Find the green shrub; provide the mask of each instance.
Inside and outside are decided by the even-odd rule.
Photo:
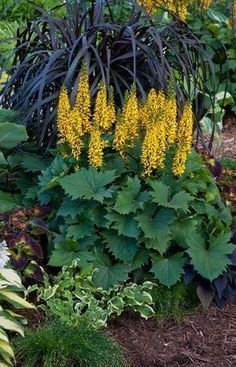
[[[92,277],[96,286],[108,289],[119,283],[130,280],[137,282],[146,274],[153,274],[160,284],[170,287],[178,282],[184,276],[189,281],[212,288],[213,294],[223,300],[225,296],[218,284],[219,278],[226,276],[227,270],[234,259],[230,256],[236,248],[230,242],[230,227],[232,220],[229,209],[222,203],[219,191],[214,179],[198,154],[193,151],[188,160],[185,173],[179,178],[172,175],[170,166],[172,160],[167,157],[167,164],[165,169],[158,171],[158,181],[154,176],[152,179],[141,176],[142,168],[135,159],[137,152],[134,148],[126,161],[123,161],[113,152],[105,157],[104,170],[99,171],[94,168],[84,168],[73,173],[72,162],[57,156],[49,168],[43,171],[37,184],[25,194],[33,201],[39,199],[43,204],[50,203],[54,208],[54,215],[51,219],[51,228],[54,232],[53,250],[48,264],[58,267],[71,264],[74,259],[80,259],[80,268],[85,271],[91,265],[97,270]],[[233,290],[233,280],[227,275],[227,288]]]
[[[35,367],[40,365],[42,367],[76,367],[123,367],[127,366],[122,348],[112,340],[109,336],[102,332],[93,330],[86,322],[81,320],[80,324],[73,326],[57,321],[47,324],[41,328],[26,333],[25,338],[18,338],[16,342],[16,347],[17,357],[23,367]]]

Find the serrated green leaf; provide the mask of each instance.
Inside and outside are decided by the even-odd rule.
[[[86,199],[88,200],[93,199],[102,203],[105,198],[110,198],[113,193],[113,189],[105,187],[116,179],[115,171],[109,171],[101,172],[92,167],[88,169],[83,168],[75,173],[65,177],[59,180],[60,184],[68,195],[74,199]]]
[[[94,234],[94,230],[93,223],[86,218],[81,216],[78,220],[78,222],[80,223],[69,226],[67,230],[67,236],[74,239],[75,241],[83,238],[92,236]]]
[[[225,207],[220,213],[219,219],[221,219],[227,226],[231,226],[232,222],[232,218],[233,220],[229,207]]]
[[[175,220],[176,218],[174,211],[171,209],[161,208],[153,218],[148,211],[145,212],[137,217],[138,223],[139,223],[139,227],[143,230],[144,234],[147,239],[156,239],[160,242],[164,240],[166,240],[166,238],[170,236],[171,230],[171,226]]]
[[[160,281],[160,283],[168,287],[170,287],[176,283],[184,272],[183,265],[184,267],[185,260],[182,255],[183,254],[176,254],[169,258],[157,257],[153,260],[153,265],[151,271],[152,272],[154,273],[156,278]]]
[[[172,233],[173,239],[177,244],[183,248],[188,248],[189,246],[189,242],[191,243],[192,239],[195,237],[196,242],[199,237],[199,235],[197,227],[198,222],[197,219],[191,218],[184,220],[178,220],[173,224],[172,229]]]
[[[158,181],[150,181],[149,183],[153,190],[151,193],[150,193],[153,198],[153,200],[151,200],[161,206],[167,207],[168,205],[169,191],[169,187],[163,183]]]
[[[74,260],[79,259],[80,261],[81,266],[83,266],[88,262],[86,261],[90,261],[94,260],[94,258],[93,254],[87,251],[83,251],[82,247],[79,242],[78,242],[71,240],[67,240],[57,245],[56,247],[52,252],[52,254],[50,258],[49,265],[54,266],[61,266],[70,265],[73,261]],[[91,245],[93,245],[93,240],[91,237]]]
[[[216,218],[220,215],[219,214],[218,210],[214,208],[214,206],[207,202],[203,199],[196,199],[191,203],[191,207],[193,207],[196,212],[201,215],[206,215],[210,218],[212,217]]]
[[[115,257],[116,259],[121,260],[125,262],[132,260],[136,254],[139,248],[138,245],[137,241],[133,238],[126,237],[118,234],[116,231],[110,230],[109,231],[103,232],[103,236],[106,244],[107,244],[107,246]]]
[[[111,227],[117,230],[119,235],[121,235],[129,237],[138,238],[141,232],[141,231],[138,226],[137,220],[130,215],[122,215],[115,212],[113,212],[108,214],[104,217],[109,220]]]
[[[49,164],[48,161],[37,155],[29,154],[25,154],[22,158],[21,165],[25,170],[27,172],[38,172],[43,170],[46,169]]]
[[[152,239],[146,240],[145,245],[147,249],[152,249],[156,250],[162,255],[168,250],[170,243],[170,236],[168,236],[160,242],[156,239]]]
[[[95,284],[97,287],[101,287],[105,289],[107,289],[115,285],[128,279],[128,274],[130,270],[128,266],[120,263],[113,265],[110,263],[109,258],[104,261],[104,260],[100,255],[94,265],[97,270],[94,274],[93,276],[93,280]]]
[[[180,209],[186,212],[187,210],[188,212],[190,202],[193,200],[193,197],[188,193],[184,191],[182,191],[174,195],[168,204],[168,207],[176,210]]]
[[[207,247],[203,239],[196,241],[193,239],[190,247],[187,251],[191,259],[191,263],[194,267],[194,269],[206,279],[213,280],[223,273],[231,262],[228,256],[230,254],[235,250],[235,246],[229,243],[230,234],[220,234],[219,236],[213,237],[209,245]]]
[[[84,206],[80,200],[72,200],[68,197],[65,197],[57,213],[57,217],[61,216],[64,217],[70,217],[73,219],[75,219],[77,215],[81,214],[83,212],[84,208]]]
[[[149,259],[150,253],[147,249],[140,249],[137,253],[134,258],[131,262],[130,264],[131,268],[131,270],[135,270],[140,268],[144,265],[147,264]]]
[[[139,193],[141,188],[141,184],[140,181],[136,175],[134,178],[129,177],[127,181],[126,187],[118,193],[116,203],[114,207],[114,210],[121,214],[128,214],[136,211],[136,210],[138,206],[137,197]]]
[[[174,195],[170,201],[169,197],[170,193],[169,192],[169,187],[163,183],[158,181],[150,181],[150,183],[149,183],[153,190],[150,195],[154,198],[151,200],[161,206],[163,206],[167,208],[172,208],[176,210],[181,209],[184,211],[187,211],[189,207],[189,203],[193,200],[193,197],[188,193],[184,191],[179,192]]]

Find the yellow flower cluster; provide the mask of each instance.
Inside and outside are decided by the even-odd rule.
[[[197,6],[203,11],[207,10],[211,5],[213,1],[214,0],[198,0],[197,2]]]
[[[78,88],[77,96],[76,98],[75,111],[79,117],[82,121],[82,125],[85,132],[87,132],[90,130],[91,108],[90,94],[89,85],[89,79],[88,75],[86,71],[85,65],[83,65],[82,71]]]
[[[105,83],[101,83],[96,98],[93,117],[91,111],[91,101],[89,89],[89,78],[85,66],[83,66],[78,87],[75,106],[71,107],[67,91],[65,87],[62,88],[59,98],[58,111],[58,118],[57,122],[59,137],[59,143],[67,143],[71,150],[71,155],[77,160],[79,160],[83,144],[83,138],[86,133],[88,133],[90,138],[88,155],[90,164],[97,167],[101,166],[103,162],[103,151],[107,143],[102,137],[103,133],[108,131],[115,122],[116,120],[116,114],[112,88],[109,92],[109,99]]]
[[[188,6],[194,3],[194,0],[138,0],[138,4],[146,8],[147,12],[151,14],[155,13],[158,7],[166,8],[175,13],[185,22],[188,10]],[[202,10],[204,10],[208,9],[211,4],[213,0],[196,0],[196,4],[195,5]]]
[[[191,150],[192,135],[193,129],[193,120],[194,122],[193,116],[192,107],[190,103],[187,103],[184,109],[182,117],[179,123],[178,131],[177,136],[177,150],[174,159],[173,164],[173,168],[172,170],[175,175],[182,175],[184,172],[188,154]]]
[[[141,144],[141,155],[140,159],[143,166],[145,175],[150,175],[158,168],[164,168],[166,153],[176,142],[177,147],[173,163],[173,173],[178,176],[184,173],[188,153],[191,149],[193,122],[193,116],[191,104],[186,104],[181,120],[177,124],[177,105],[175,95],[171,87],[166,96],[162,90],[157,93],[153,88],[149,93],[147,99],[139,104],[136,90],[134,86],[125,95],[123,107],[116,113],[112,89],[108,92],[105,83],[100,84],[95,100],[94,108],[92,113],[89,91],[89,78],[84,68],[80,80],[75,107],[71,107],[67,91],[63,86],[60,94],[58,108],[58,123],[59,142],[68,146],[72,156],[79,162],[82,149],[88,145],[84,143],[89,137],[88,146],[88,161],[92,166],[99,167],[103,166],[104,150],[108,145],[107,137],[110,145],[118,151],[122,157],[126,158],[128,151],[137,143]]]
[[[121,156],[125,157],[125,147],[132,147],[135,140],[137,140],[139,136],[139,123],[140,119],[138,102],[135,87],[133,86],[130,91],[126,93],[122,110],[120,114],[116,125],[113,143],[114,147],[120,152]]]
[[[156,92],[153,88],[149,93],[147,100],[146,107],[146,123],[144,140],[142,146],[141,162],[144,167],[144,174],[150,175],[155,168],[163,168],[164,164],[166,148],[166,124],[164,111],[165,99],[163,92],[156,93]]]
[[[58,119],[57,123],[59,134],[59,143],[69,143],[71,150],[73,156],[78,159],[80,155],[83,144],[82,139],[83,134],[82,125],[82,121],[75,108],[72,110],[69,99],[66,88],[63,87],[60,93],[59,99],[58,110]]]
[[[104,149],[106,147],[107,143],[106,141],[102,139],[102,133],[98,127],[93,127],[89,143],[88,154],[89,162],[92,166],[97,167],[101,167],[103,163]]]

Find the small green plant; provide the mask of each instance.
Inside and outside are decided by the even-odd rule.
[[[58,320],[50,323],[35,331],[28,331],[24,338],[18,338],[16,345],[17,357],[23,367],[33,367],[37,366],[44,367],[74,367],[78,366],[83,367],[123,367],[127,366],[122,348],[103,332],[97,331],[91,328],[86,321],[81,319],[79,324],[67,326],[69,325]]]
[[[31,287],[31,291],[37,289],[39,302],[43,301],[46,306],[41,306],[49,317],[57,318],[71,325],[79,324],[82,317],[87,319],[92,327],[98,329],[106,326],[109,319],[113,316],[119,316],[124,310],[131,309],[139,313],[144,318],[150,317],[155,314],[152,306],[153,302],[151,293],[156,284],[147,281],[140,285],[133,283],[128,284],[116,285],[108,290],[97,288],[93,281],[93,276],[96,271],[90,267],[87,271],[81,272],[79,267],[80,261],[76,260],[69,266],[64,266],[61,273],[51,281],[45,276],[44,287],[35,286]]]
[[[191,285],[187,285],[182,282],[178,282],[178,283],[169,288],[165,286],[161,285],[153,289],[152,295],[154,304],[154,308],[157,316],[162,319],[168,319],[173,318],[178,320],[182,318],[185,311],[195,308],[200,302],[197,296],[196,289]]]
[[[226,157],[223,157],[220,161],[220,163],[225,170],[229,170],[236,171],[236,160],[231,159]]]
[[[22,323],[22,316],[18,315],[14,312],[13,313],[13,308],[35,308],[23,298],[23,293],[24,289],[21,283],[21,280],[15,271],[11,269],[4,268],[0,268],[0,367],[6,367],[13,366],[14,356],[14,351],[11,345],[8,334],[9,331],[18,333],[24,336],[24,331]],[[0,255],[2,259],[2,255],[3,257],[3,252],[7,250],[0,247]]]

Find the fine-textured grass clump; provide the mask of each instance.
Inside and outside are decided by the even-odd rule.
[[[178,283],[169,288],[165,286],[161,285],[155,288],[155,291],[153,292],[154,308],[156,312],[157,317],[161,319],[168,319],[172,318],[176,320],[180,320],[184,315],[186,311],[193,309],[199,305],[199,300],[196,293],[194,286],[186,285],[182,282],[178,282]]]
[[[106,367],[127,367],[127,365],[122,348],[103,332],[94,330],[84,321],[77,325],[72,326],[59,321],[55,321],[45,325],[37,330],[26,332],[25,338],[19,337],[15,343],[17,358],[23,367],[34,367],[38,366],[43,367]]]

